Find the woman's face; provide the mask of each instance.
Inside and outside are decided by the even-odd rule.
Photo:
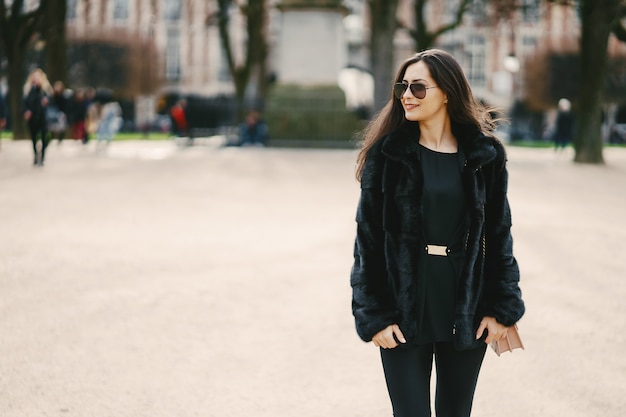
[[[410,88],[406,88],[401,98],[401,102],[405,113],[405,118],[410,121],[426,122],[440,118],[447,117],[447,111],[446,104],[447,98],[445,94],[434,81],[426,64],[422,61],[419,61],[407,67],[402,81],[405,85],[416,84],[421,84],[426,88],[424,97],[420,99],[414,96]]]
[[[41,84],[40,74],[37,72],[36,72],[32,74],[31,82],[33,84],[31,85],[38,86]]]

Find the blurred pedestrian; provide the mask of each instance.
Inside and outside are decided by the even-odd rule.
[[[266,124],[262,119],[260,113],[256,110],[250,110],[247,115],[244,122],[240,124],[239,133],[241,146],[258,146],[262,147],[266,145],[268,137],[268,128]]]
[[[175,136],[180,137],[187,137],[189,128],[187,119],[186,108],[187,104],[186,100],[182,99],[176,102],[170,109],[170,113],[172,132]]]
[[[6,125],[7,112],[4,98],[1,91],[0,92],[0,143],[2,139],[2,133],[4,129],[5,129],[7,124]]]
[[[554,137],[555,151],[564,150],[573,139],[574,125],[574,120],[571,108],[571,102],[565,98],[561,98],[558,103],[558,110],[555,123],[555,129],[553,137]]]
[[[99,121],[100,117],[100,104],[96,98],[96,92],[94,88],[90,87],[86,89],[85,98],[86,111],[85,128],[85,135],[83,140],[83,144],[87,144],[90,140],[91,136],[95,134],[98,128]]]
[[[495,124],[487,110],[476,101],[461,67],[451,54],[433,49],[421,52],[404,61],[397,73],[390,100],[366,130],[357,161],[357,177],[361,183],[361,195],[357,212],[357,231],[351,280],[353,291],[352,307],[359,336],[379,347],[394,417],[431,416],[430,395],[432,363],[434,357],[437,371],[435,405],[437,416],[470,417],[475,388],[487,345],[502,338],[525,312],[518,283],[519,270],[512,252],[511,220],[507,194],[506,154],[503,144],[491,134]]]
[[[61,144],[65,136],[68,125],[67,114],[68,116],[68,99],[66,95],[64,82],[60,81],[56,81],[53,86],[53,91],[47,111],[48,127],[50,134],[50,139],[58,139],[58,144]]]
[[[121,116],[122,112],[119,103],[114,101],[111,101],[101,104],[101,112],[100,119],[96,133],[97,133],[97,140],[98,144],[102,143],[109,144],[122,125],[122,120]]]
[[[48,131],[46,115],[46,110],[49,103],[49,99],[52,89],[45,73],[40,69],[35,69],[29,75],[24,86],[23,109],[23,114],[28,126],[32,142],[34,155],[34,165],[44,166],[45,154],[48,143]],[[41,149],[38,151],[38,143],[41,139]]]
[[[6,125],[7,111],[4,97],[1,91],[0,92],[0,133],[5,129]]]
[[[75,93],[70,106],[70,115],[72,135],[74,139],[79,140],[85,144],[86,139],[85,122],[87,115],[87,104],[85,96],[85,90],[80,87]]]

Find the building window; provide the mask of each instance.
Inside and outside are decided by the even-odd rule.
[[[77,16],[77,6],[78,0],[67,0],[66,11],[66,16],[68,21],[71,21],[76,20]]]
[[[489,9],[488,4],[488,0],[475,0],[470,3],[468,10],[468,14],[471,18],[474,23],[480,25],[488,25],[490,22],[490,18],[488,12]]]
[[[531,56],[536,50],[538,41],[536,37],[532,36],[528,36],[524,35],[522,39],[522,57]]]
[[[523,44],[524,52],[530,52],[535,49],[537,45],[537,41],[536,37],[532,36],[524,36],[523,39]]]
[[[525,23],[535,23],[539,22],[540,18],[540,0],[522,0],[522,18]]]
[[[180,78],[180,31],[176,28],[169,28],[167,31],[166,54],[166,79],[169,81],[178,81]]]
[[[458,7],[458,0],[444,0],[443,4],[439,4],[435,6],[438,10],[439,13],[442,13],[442,22],[449,23],[453,22],[456,16],[456,11]],[[427,17],[429,15],[432,16],[432,11],[427,13]]]
[[[181,9],[182,7],[181,0],[164,0],[165,4],[164,11],[164,19],[167,21],[176,21],[180,20],[181,16]]]
[[[129,7],[128,0],[114,0],[114,4],[113,17],[115,22],[126,22],[128,19],[129,11]]]
[[[469,67],[468,78],[471,85],[477,87],[481,87],[485,86],[486,80],[485,74],[486,50],[484,37],[479,35],[473,35],[469,37],[468,48]]]

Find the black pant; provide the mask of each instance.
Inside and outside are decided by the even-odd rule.
[[[45,156],[45,152],[48,144],[48,134],[46,126],[35,124],[29,124],[29,129],[33,147],[34,155],[34,162],[37,163],[43,164]],[[40,155],[38,157],[37,143],[40,135],[42,143]]]
[[[439,342],[434,344],[416,345],[401,345],[394,349],[381,349],[381,356],[388,389],[395,417],[431,417],[430,400],[430,385],[433,356],[435,360],[437,379],[436,383],[435,408],[437,417],[470,417],[474,393],[479,373],[487,346],[465,351],[456,351],[451,342]]]

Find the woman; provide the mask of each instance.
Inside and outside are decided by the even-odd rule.
[[[46,115],[46,111],[52,89],[45,73],[40,69],[35,69],[30,73],[24,86],[24,98],[23,102],[24,110],[23,114],[28,126],[32,142],[34,154],[34,165],[44,166],[45,153],[48,143],[48,131]],[[41,151],[38,153],[37,144],[40,136],[42,142]]]
[[[512,253],[511,220],[507,196],[506,156],[502,144],[490,134],[493,124],[488,111],[475,100],[461,67],[449,53],[434,49],[419,53],[404,62],[397,73],[391,99],[366,130],[357,163],[357,177],[361,183],[361,196],[357,212],[357,232],[351,280],[353,291],[353,311],[359,336],[380,348],[385,377],[395,417],[430,416],[430,381],[433,357],[437,369],[436,412],[437,417],[470,416],[476,383],[487,345],[506,336],[508,327],[513,326],[525,312],[519,285],[519,269]]]

